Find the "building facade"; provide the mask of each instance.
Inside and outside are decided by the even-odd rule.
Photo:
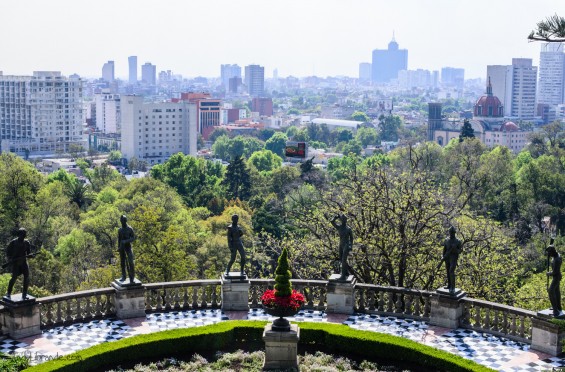
[[[512,58],[512,75],[506,78],[511,79],[511,88],[510,107],[506,107],[506,112],[510,117],[523,120],[533,120],[535,113],[537,77],[537,67],[532,66],[532,60],[525,58]]]
[[[258,112],[260,116],[272,116],[273,114],[273,102],[271,98],[261,98],[255,97],[252,101],[252,106],[251,108],[252,112]]]
[[[102,79],[107,82],[109,83],[113,83],[115,79],[114,61],[108,61],[103,65],[102,70]]]
[[[150,165],[162,163],[175,153],[181,152],[185,154],[196,156],[197,146],[196,106],[183,101],[177,102],[144,103],[141,96],[126,95],[121,97],[122,126],[121,137],[121,150],[125,158],[129,159],[133,157],[146,161]]]
[[[564,48],[562,43],[545,43],[541,46],[539,70],[539,80],[537,102],[540,104],[554,105],[555,106],[565,102],[565,57]]]
[[[128,76],[128,80],[129,84],[137,84],[138,72],[137,56],[129,56],[128,59],[128,72],[129,72]]]
[[[221,76],[222,84],[224,88],[226,91],[230,91],[229,88],[229,80],[232,78],[239,78],[241,81],[241,67],[236,64],[222,64],[221,67]]]
[[[395,40],[394,35],[386,50],[376,49],[372,52],[372,79],[373,83],[387,83],[398,77],[398,72],[402,70],[407,70],[408,51],[405,49],[399,49],[399,45]]]
[[[441,82],[444,87],[452,87],[457,89],[462,90],[464,86],[464,68],[443,67],[441,70]]]
[[[249,95],[252,97],[260,97],[264,95],[264,67],[257,65],[249,65],[245,67],[245,83],[247,87]]]
[[[121,128],[121,116],[120,95],[111,93],[109,89],[103,89],[101,93],[96,93],[94,98],[96,109],[96,124],[97,130],[105,134],[114,133],[119,133]]]
[[[359,64],[359,81],[362,82],[370,82],[371,80],[371,63],[364,62]]]
[[[150,85],[156,85],[156,66],[148,62],[141,66],[142,78],[142,80],[145,84]]]
[[[0,130],[1,150],[15,152],[19,154],[46,154],[58,152],[67,152],[71,144],[82,145],[86,144],[83,132],[83,101],[82,80],[78,78],[68,78],[55,71],[39,71],[30,76],[20,76],[0,75]]]

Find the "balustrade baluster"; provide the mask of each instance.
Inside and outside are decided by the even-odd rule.
[[[319,300],[317,308],[320,309],[324,309],[325,307],[326,299],[326,295],[327,295],[325,287],[319,287],[318,290]]]
[[[162,311],[163,307],[164,299],[164,293],[162,296],[161,291],[162,290],[157,289],[155,290],[156,296],[156,303],[155,310],[158,312]]]
[[[376,303],[376,295],[374,290],[369,290],[368,293],[369,297],[368,302],[368,309],[371,311],[375,311],[376,307],[375,305]]]
[[[481,310],[481,308],[475,305],[473,305],[473,310],[475,314],[475,322],[474,327],[482,327]]]
[[[378,304],[378,310],[379,312],[383,312],[384,310],[384,300],[385,292],[381,291],[379,292],[378,293],[378,299],[379,297]]]
[[[114,306],[114,295],[112,294],[106,294],[105,309],[105,317],[111,316],[115,315]]]
[[[412,315],[412,306],[413,296],[411,295],[405,295],[405,305],[404,314],[408,315]]]
[[[206,291],[206,287],[201,287],[199,288],[202,294],[201,309],[206,309],[208,306],[207,295]]]
[[[309,286],[305,286],[304,289],[304,293],[307,293],[308,295],[308,301],[307,308],[309,309],[313,309],[314,307],[314,300],[315,292],[313,288]]]
[[[198,296],[196,287],[193,287],[192,304],[193,309],[197,309],[198,307]]]
[[[503,315],[502,326],[502,332],[506,334],[509,334],[508,325],[508,315],[510,315],[506,312],[503,312],[502,315]]]
[[[397,299],[395,303],[395,313],[401,313],[403,312],[402,305],[403,305],[402,300],[404,296],[402,294],[398,293],[396,293],[396,297]]]
[[[53,303],[48,303],[50,304],[47,304],[46,323],[47,326],[50,326],[54,324],[53,317],[52,309],[53,307]]]
[[[76,316],[75,320],[78,320],[84,318],[82,317],[81,302],[82,298],[77,298],[76,301]]]
[[[418,316],[419,318],[422,314],[421,313],[421,305],[422,299],[421,295],[417,295],[419,296],[416,296],[416,300],[414,304],[414,315]]]
[[[524,316],[520,316],[519,318],[520,322],[520,337],[524,338],[525,336],[525,329],[524,325],[525,321]]]
[[[180,309],[180,305],[179,300],[180,302],[179,294],[180,288],[179,289],[178,287],[171,290],[173,291],[171,295],[172,297],[172,308],[176,310]]]
[[[146,289],[145,292],[145,310],[148,311],[152,311],[152,301],[151,292],[153,292],[149,289]]]
[[[488,330],[492,329],[491,328],[490,315],[490,310],[491,309],[487,308],[485,310],[485,314],[484,323],[485,321],[484,328]]]
[[[497,310],[493,310],[494,314],[494,317],[493,322],[491,326],[491,329],[495,331],[499,331],[500,330],[499,319],[499,311]]]
[[[387,309],[386,311],[390,313],[393,312],[393,308],[394,302],[393,297],[393,293],[387,293],[388,300],[387,303]]]
[[[361,288],[357,291],[359,295],[358,298],[358,305],[357,307],[359,312],[363,313],[364,311],[365,313],[365,294],[366,290],[363,288]]]
[[[188,291],[188,287],[184,286],[183,288],[182,286],[182,309],[186,309],[190,308],[189,296]]]
[[[425,317],[429,317],[430,316],[431,308],[431,298],[430,296],[426,296],[424,299],[424,312],[423,316]]]
[[[92,318],[91,298],[90,296],[89,296],[85,298],[86,304],[85,310],[85,314],[88,319]]]
[[[211,305],[212,303],[212,308],[217,308],[219,307],[217,301],[217,294],[216,289],[217,291],[217,287],[218,286],[214,285],[212,287],[212,300]]]
[[[67,299],[66,302],[66,315],[65,322],[71,322],[71,324],[73,319],[72,316],[72,312],[71,299]]]

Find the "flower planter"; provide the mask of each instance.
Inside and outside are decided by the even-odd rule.
[[[291,308],[272,308],[264,307],[265,312],[269,315],[279,317],[279,318],[273,321],[272,330],[279,332],[290,332],[290,323],[285,317],[293,316],[298,313],[299,309],[295,310]]]

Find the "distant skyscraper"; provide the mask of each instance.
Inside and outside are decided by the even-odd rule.
[[[365,62],[359,64],[359,79],[360,81],[365,82],[371,81],[371,63],[367,63]]]
[[[441,81],[443,86],[448,87],[453,87],[462,90],[464,86],[464,68],[443,67],[441,71]]]
[[[226,91],[229,90],[229,79],[232,78],[237,77],[241,78],[241,67],[236,64],[222,64],[221,67],[221,77],[222,83]]]
[[[248,93],[253,97],[259,97],[263,96],[264,92],[264,67],[257,65],[250,65],[245,67],[245,84],[247,85]]]
[[[137,69],[137,56],[130,56],[129,58],[128,56],[129,74],[129,78],[128,80],[130,84],[136,84],[137,82],[137,78],[138,74]]]
[[[562,43],[545,43],[541,46],[539,70],[539,88],[537,102],[552,105],[556,105],[564,103],[565,93],[565,55]]]
[[[487,65],[487,72],[486,81],[491,81],[493,95],[499,98],[505,109],[506,115],[510,115],[512,91],[512,78],[508,78],[512,76],[512,66],[504,65]]]
[[[149,85],[156,85],[156,66],[148,62],[141,66],[142,77],[142,81]]]
[[[114,71],[114,61],[109,61],[103,65],[102,70],[102,79],[108,83],[112,83],[113,82],[115,78]]]
[[[522,58],[512,58],[512,75],[506,77],[511,80],[511,106],[504,109],[510,116],[525,120],[532,120],[535,115],[536,89],[537,77],[537,67],[532,66],[532,59]]]
[[[392,41],[388,44],[388,49],[386,50],[375,49],[372,53],[372,81],[375,83],[387,83],[391,80],[397,78],[399,70],[407,70],[407,65],[408,51],[405,49],[399,49],[399,46],[393,35]]]

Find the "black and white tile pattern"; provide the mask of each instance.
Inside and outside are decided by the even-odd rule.
[[[153,332],[179,328],[186,328],[214,324],[224,320],[228,320],[227,316],[224,315],[221,310],[214,309],[212,310],[199,310],[179,311],[163,313],[154,313],[146,315],[148,325]]]
[[[291,317],[287,317],[289,321],[297,321],[320,322],[327,322],[327,315],[324,311],[310,310],[300,310],[296,315]],[[271,321],[278,318],[265,313],[263,309],[250,309],[248,313],[247,320],[264,320]]]

